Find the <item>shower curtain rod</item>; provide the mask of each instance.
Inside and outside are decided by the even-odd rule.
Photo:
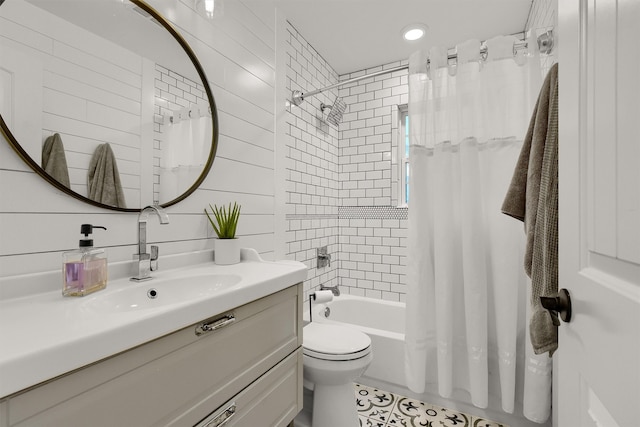
[[[392,68],[356,77],[319,89],[309,92],[303,92],[296,90],[292,92],[292,97],[291,101],[294,105],[299,106],[303,102],[305,98],[345,85],[365,79],[387,74],[402,70],[408,69],[409,65],[403,65]],[[551,53],[554,45],[553,30],[549,30],[537,37],[537,42],[540,53],[547,54]],[[528,48],[528,42],[525,40],[521,40],[514,43],[514,54],[520,50]],[[487,54],[487,47],[483,43],[480,52],[483,56]],[[457,53],[452,53],[448,55],[448,60],[453,60],[457,59]],[[429,64],[429,60],[427,60],[427,65]]]

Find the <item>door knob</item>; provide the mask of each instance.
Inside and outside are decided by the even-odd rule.
[[[560,289],[557,295],[552,297],[541,296],[540,300],[542,307],[550,311],[553,317],[555,317],[559,314],[561,319],[565,322],[570,322],[572,315],[570,293],[565,289]]]

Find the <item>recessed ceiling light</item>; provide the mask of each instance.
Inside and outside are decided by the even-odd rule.
[[[415,41],[420,39],[426,34],[427,26],[423,24],[412,24],[405,27],[402,32],[403,38],[408,41]]]

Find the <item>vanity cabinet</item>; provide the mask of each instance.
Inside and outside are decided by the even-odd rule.
[[[226,312],[216,314],[198,323],[11,396],[0,403],[0,426],[106,426],[181,426],[215,427],[227,420],[224,427],[283,427],[289,424],[302,407],[302,288],[299,284]]]

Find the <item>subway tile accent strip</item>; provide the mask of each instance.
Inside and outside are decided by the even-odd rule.
[[[406,207],[381,206],[354,206],[352,207],[338,207],[338,214],[286,214],[286,220],[299,219],[390,219],[407,220],[408,210]]]
[[[339,215],[337,214],[286,214],[285,217],[287,220],[304,219],[339,219]]]
[[[406,220],[408,215],[408,208],[404,207],[382,206],[350,206],[346,207],[338,207],[338,215],[339,219],[393,219]]]

